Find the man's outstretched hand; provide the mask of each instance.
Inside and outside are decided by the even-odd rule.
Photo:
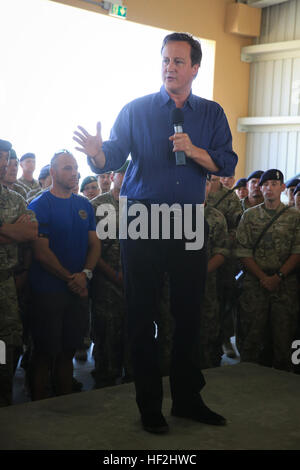
[[[95,136],[90,135],[83,127],[79,126],[78,125],[78,129],[82,132],[75,131],[73,138],[81,147],[75,147],[78,151],[82,152],[91,157],[95,157],[101,153],[102,151],[101,123],[99,121],[97,124],[97,131]]]

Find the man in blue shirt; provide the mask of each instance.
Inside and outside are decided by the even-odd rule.
[[[28,207],[35,212],[39,225],[39,238],[33,243],[34,258],[30,272],[30,279],[34,300],[34,309],[31,321],[34,350],[32,365],[32,399],[37,400],[47,397],[47,385],[50,367],[54,363],[53,372],[56,395],[71,393],[73,369],[72,360],[76,349],[80,347],[87,327],[88,313],[87,281],[92,277],[92,273],[100,253],[100,243],[95,231],[95,221],[93,208],[87,199],[72,193],[74,185],[77,181],[78,166],[75,158],[67,151],[60,151],[52,158],[50,171],[53,181],[51,189],[42,193]]]
[[[204,204],[207,172],[223,176],[231,176],[238,160],[232,149],[232,138],[225,114],[219,104],[197,97],[191,93],[191,85],[197,75],[202,55],[200,43],[187,34],[174,33],[165,37],[162,48],[162,73],[163,85],[160,92],[134,100],[122,109],[112,129],[109,141],[101,142],[101,123],[97,123],[97,136],[92,136],[80,126],[74,138],[80,145],[77,149],[87,154],[90,166],[95,173],[102,173],[120,168],[130,152],[132,160],[127,170],[120,195],[128,197],[128,206],[138,202],[150,209],[156,204],[189,204],[192,208],[192,222],[195,227],[195,207]],[[158,361],[157,341],[154,325],[157,315],[160,288],[164,271],[170,274],[171,310],[175,320],[175,326],[170,371],[170,381],[172,400],[172,415],[216,425],[225,424],[226,420],[206,407],[199,393],[205,382],[199,366],[199,322],[207,269],[206,247],[192,251],[186,249],[184,236],[177,240],[173,232],[169,241],[160,235],[159,239],[128,238],[121,240],[125,292],[128,306],[129,334],[131,342],[137,401],[144,429],[150,432],[160,433],[168,431],[168,426],[161,412],[162,400],[162,382]],[[174,134],[171,114],[175,107],[181,108],[184,117],[183,132]],[[186,165],[176,165],[174,152],[186,152]],[[204,231],[207,234],[207,226],[203,219]]]

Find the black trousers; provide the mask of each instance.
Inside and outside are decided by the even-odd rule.
[[[158,354],[158,342],[155,336],[155,323],[158,313],[160,292],[164,273],[168,271],[170,280],[170,298],[171,312],[175,321],[170,369],[170,383],[172,400],[189,400],[204,387],[205,381],[199,366],[200,358],[199,334],[200,330],[201,308],[204,292],[207,268],[206,242],[201,250],[194,251],[186,250],[185,239],[156,240],[150,239],[120,239],[125,291],[128,310],[128,321],[137,403],[141,413],[153,413],[161,410],[163,393]],[[208,232],[208,224],[203,220],[206,241]]]

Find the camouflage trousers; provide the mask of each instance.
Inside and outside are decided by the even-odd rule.
[[[206,283],[204,303],[201,314],[200,343],[201,348],[200,365],[202,369],[217,367],[220,365],[223,352],[222,351],[221,326],[221,315],[219,301],[217,293],[217,284],[216,273],[209,273],[207,277]]]
[[[298,302],[297,280],[295,275],[291,275],[287,278],[282,280],[277,291],[271,292],[260,286],[259,280],[248,273],[243,282],[243,290],[239,300],[237,327],[237,346],[241,356],[241,361],[252,362],[288,371],[292,370],[292,364],[291,359],[292,351],[291,347],[297,328]]]
[[[13,378],[17,363],[21,352],[22,344],[22,327],[19,313],[15,283],[12,275],[9,279],[0,282],[0,336],[1,346],[5,353],[5,363],[0,363],[0,406],[6,406],[12,404],[12,396]]]
[[[131,366],[129,356],[129,349],[127,337],[127,327],[125,301],[122,291],[108,282],[104,281],[101,286],[101,290],[98,295],[93,295],[91,303],[91,336],[94,343],[94,348],[93,352],[95,363],[95,375],[96,385],[106,384],[114,381],[122,376],[124,370],[128,380],[132,375]]]

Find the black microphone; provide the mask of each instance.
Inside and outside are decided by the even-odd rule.
[[[183,129],[184,117],[182,110],[179,108],[174,108],[171,113],[171,118],[174,129],[175,134],[178,133],[183,133]],[[176,151],[175,154],[176,161],[176,165],[186,165],[186,156],[184,152],[182,151]]]

